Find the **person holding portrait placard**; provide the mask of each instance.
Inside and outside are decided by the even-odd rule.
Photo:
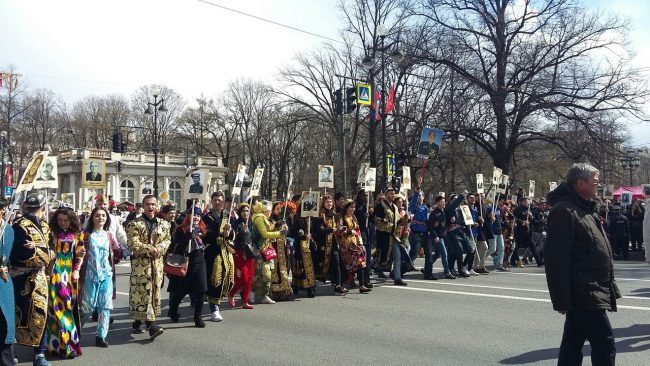
[[[211,194],[211,208],[207,213],[203,215],[202,220],[206,228],[206,232],[204,241],[206,246],[204,256],[205,256],[208,284],[207,297],[211,313],[211,320],[215,322],[219,322],[223,320],[219,310],[219,305],[222,299],[227,296],[234,284],[235,276],[235,267],[233,255],[234,249],[231,244],[235,238],[235,234],[231,227],[230,218],[230,213],[224,206],[225,197],[222,191],[218,191]]]
[[[340,264],[340,256],[338,244],[333,236],[337,226],[336,221],[336,216],[333,198],[329,195],[322,195],[319,216],[319,217],[313,221],[314,235],[317,246],[317,250],[313,258],[316,275],[316,279],[325,282],[329,279],[336,293],[347,293],[348,291],[342,284],[342,278]]]
[[[309,218],[302,217],[302,212],[301,205],[298,205],[297,211],[293,218],[293,223],[291,226],[291,235],[296,241],[294,244],[294,255],[292,263],[292,286],[294,293],[298,294],[300,290],[306,290],[308,297],[315,297],[316,282],[314,268],[313,257],[312,253],[316,252],[316,244],[313,240],[308,225]]]

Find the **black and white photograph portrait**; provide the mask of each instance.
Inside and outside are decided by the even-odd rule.
[[[304,200],[303,198],[301,209],[301,217],[318,217],[319,209],[319,204],[320,192],[316,191],[304,191],[303,194]]]
[[[333,188],[334,186],[333,166],[329,165],[318,165],[318,187],[323,188]]]

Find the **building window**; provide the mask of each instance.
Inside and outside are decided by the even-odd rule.
[[[178,209],[180,210],[185,209],[180,206],[181,202],[181,198],[182,188],[179,182],[175,181],[171,181],[173,182],[170,182],[168,190],[169,194],[169,201],[174,202],[177,208]]]
[[[122,201],[127,201],[133,203],[135,202],[135,185],[132,180],[127,179],[123,179],[120,185],[120,196]]]

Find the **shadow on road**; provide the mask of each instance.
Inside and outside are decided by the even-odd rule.
[[[616,340],[616,354],[636,352],[642,352],[650,350],[650,324],[636,324],[627,328],[614,329],[614,333]],[[533,364],[538,362],[557,359],[559,348],[558,344],[558,348],[554,348],[537,350],[527,352],[520,355],[501,360],[499,364],[512,365]],[[590,357],[591,348],[587,343],[583,349],[584,358]]]

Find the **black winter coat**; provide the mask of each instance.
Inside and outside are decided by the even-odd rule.
[[[595,202],[582,199],[568,184],[562,183],[557,189],[549,193],[547,200],[552,206],[547,223],[547,240],[545,246],[545,259],[547,283],[554,309],[558,311],[581,310],[601,310],[616,311],[616,299],[621,297],[614,276],[611,247],[601,223],[595,211]]]

